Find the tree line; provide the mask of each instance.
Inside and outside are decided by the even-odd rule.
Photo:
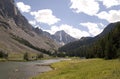
[[[84,44],[82,45],[78,48],[77,49],[66,52],[63,53],[65,54],[63,55],[72,57],[75,56],[80,57],[93,58],[100,57],[98,58],[112,59],[120,57],[120,22],[119,22],[117,23],[116,24],[114,29],[113,29],[108,33],[102,37],[99,38],[99,39],[92,43],[85,45]]]

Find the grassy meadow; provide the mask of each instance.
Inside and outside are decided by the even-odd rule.
[[[34,79],[120,79],[120,61],[119,59],[111,60],[95,59],[72,59],[74,60],[63,61],[56,63],[52,64],[51,66],[54,70],[47,72],[37,76],[38,77],[31,78]]]

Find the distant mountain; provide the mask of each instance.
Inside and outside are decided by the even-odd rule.
[[[80,47],[84,45],[86,45],[92,43],[94,41],[93,37],[84,37],[79,40],[72,42],[69,43],[59,48],[59,51],[62,52],[67,52],[72,51],[79,48]]]
[[[27,19],[23,16],[15,5],[15,4],[14,0],[0,0],[0,50],[4,51],[8,53],[26,53],[24,52],[33,53],[45,53],[45,51],[49,51],[53,52],[57,50],[59,46],[55,41],[45,36],[41,35],[42,32],[43,31],[37,28],[33,28],[28,22]]]
[[[80,48],[81,47],[92,44],[101,38],[102,38],[114,29],[117,23],[112,23],[108,25],[103,31],[103,32],[98,35],[94,37],[83,37],[79,40],[69,43],[59,48],[59,51],[62,52],[68,52],[76,50]]]
[[[58,42],[63,45],[64,45],[71,42],[78,40],[74,38],[65,32],[66,31],[60,30],[62,31],[57,31],[53,36],[52,34],[52,39],[53,39],[57,42]]]
[[[34,29],[35,32],[40,35],[45,36],[57,42],[58,44],[63,45],[64,45],[71,42],[78,40],[78,39],[75,38],[71,36],[64,31],[63,30],[59,31],[58,31],[54,34],[52,35],[49,33],[45,31],[43,31],[37,27],[37,28]]]

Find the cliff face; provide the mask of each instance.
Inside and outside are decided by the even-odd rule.
[[[9,17],[13,18],[13,16],[17,15],[18,12],[16,7],[14,5],[14,1],[12,0],[0,0],[0,12],[1,16],[6,17],[7,17],[11,18]]]
[[[0,17],[3,21],[3,18],[5,20],[6,19],[7,20],[12,18],[15,22],[16,25],[22,28],[32,30],[32,26],[28,23],[27,19],[23,16],[15,5],[14,0],[0,0],[0,16],[2,17]]]
[[[54,40],[63,45],[64,45],[77,40],[77,39],[74,38],[68,34],[64,31],[63,30],[61,31],[57,31],[52,37]]]
[[[33,27],[28,23],[27,19],[23,16],[15,5],[14,0],[0,0],[0,50],[6,50],[4,51],[10,52],[23,53],[28,51],[29,52],[39,52],[35,50],[24,44],[21,44],[18,40],[12,39],[16,37],[20,39],[23,39],[31,44],[31,45],[41,49],[41,48],[43,49],[52,51],[57,50],[58,46],[54,41],[42,35],[38,34],[35,32]]]

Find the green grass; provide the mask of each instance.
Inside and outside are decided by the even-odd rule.
[[[5,58],[0,58],[0,62],[7,61]]]
[[[8,53],[8,58],[6,59],[11,60],[17,60],[15,61],[19,60],[23,60],[23,54],[14,53],[10,53],[9,55]]]
[[[9,53],[7,58],[0,58],[0,62],[3,61],[26,61],[24,58],[24,54],[20,53]],[[35,60],[36,60],[36,58],[37,54],[35,53],[28,53],[28,58],[30,61]]]
[[[74,60],[64,61],[57,63],[52,64],[52,66],[54,69],[54,70],[44,73],[36,77],[32,78],[33,79],[120,79],[120,60],[116,59],[117,60],[111,60],[95,59],[82,59],[84,60],[76,59],[72,59]]]

